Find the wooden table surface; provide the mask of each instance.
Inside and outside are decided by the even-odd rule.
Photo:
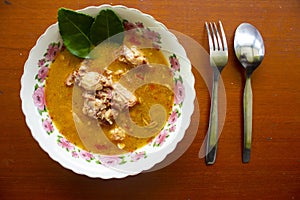
[[[300,92],[300,0],[278,0],[270,1],[248,0],[222,0],[218,1],[184,0],[171,1],[165,0],[112,0],[108,1],[94,0],[49,0],[1,0],[0,5],[0,113],[1,128],[0,135],[0,199],[144,199],[288,199],[300,199]],[[204,159],[198,159],[198,152],[208,128],[209,103],[210,99],[208,90],[201,76],[195,74],[197,95],[201,113],[198,131],[193,143],[180,158],[170,165],[160,170],[121,179],[104,180],[78,175],[54,162],[39,146],[30,133],[21,110],[20,89],[20,79],[23,73],[23,67],[30,51],[38,38],[48,26],[56,22],[58,8],[63,7],[79,9],[92,5],[98,5],[108,3],[114,5],[121,4],[138,9],[153,16],[170,28],[190,36],[207,50],[208,45],[204,22],[222,20],[228,40],[229,50],[229,62],[222,74],[227,96],[227,112],[225,124],[219,142],[217,160],[213,166],[207,166]],[[254,95],[253,140],[251,159],[250,164],[243,164],[241,160],[242,128],[242,95],[244,83],[243,70],[235,57],[233,49],[233,39],[235,28],[244,21],[251,23],[257,27],[263,36],[266,48],[266,55],[260,67],[255,71],[252,81],[252,87]]]

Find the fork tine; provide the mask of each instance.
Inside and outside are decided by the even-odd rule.
[[[214,28],[212,24],[213,23],[210,23],[210,27],[211,29],[212,35],[214,42],[214,50],[218,50],[219,48],[218,47],[218,43],[215,32]]]
[[[227,51],[228,50],[226,38],[225,34],[221,21],[219,21],[219,24],[222,36],[223,43],[224,47],[224,51]]]
[[[215,30],[218,42],[218,46],[219,45],[217,50],[223,50],[223,47],[221,38],[217,27],[216,23],[213,23],[214,25]]]
[[[211,35],[208,24],[206,21],[205,24],[208,36],[209,46],[211,52],[214,48],[214,47]]]

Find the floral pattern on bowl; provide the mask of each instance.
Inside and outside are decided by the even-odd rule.
[[[56,55],[60,49],[60,42],[57,43],[53,42],[49,44],[47,49],[45,53],[42,58],[38,61],[37,65],[39,70],[38,69],[38,74],[35,75],[36,85],[35,83],[34,89],[33,96],[32,94],[34,105],[36,106],[39,113],[42,117],[42,124],[46,132],[49,134],[53,133],[54,129],[54,127],[51,119],[47,111],[45,100],[45,89],[44,91],[45,84],[45,80],[47,76],[50,65],[54,60]]]

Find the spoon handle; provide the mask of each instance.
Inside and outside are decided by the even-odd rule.
[[[209,164],[214,164],[215,162],[217,149],[218,131],[218,87],[219,77],[219,73],[215,73],[214,76],[213,86],[212,89],[211,100],[210,115],[208,131],[207,136],[206,155],[206,163]]]
[[[247,75],[246,77],[246,81],[244,91],[243,103],[244,121],[244,137],[243,156],[243,161],[244,163],[248,163],[250,159],[250,155],[252,139],[252,100],[253,102],[251,83],[251,77]]]

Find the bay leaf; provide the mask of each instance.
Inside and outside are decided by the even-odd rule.
[[[95,47],[90,39],[90,30],[92,25],[94,21],[94,18],[88,15],[64,8],[60,8],[58,11],[58,19],[59,31],[62,37],[65,46],[72,54],[81,58],[86,58],[91,50]]]
[[[107,39],[109,40],[107,41],[114,42],[120,44],[123,42],[124,36],[124,29],[123,24],[121,20],[112,10],[108,9],[107,10],[103,10],[99,12],[99,13],[96,17],[94,22],[91,27],[90,34],[90,38],[92,42],[95,46],[99,44]]]

